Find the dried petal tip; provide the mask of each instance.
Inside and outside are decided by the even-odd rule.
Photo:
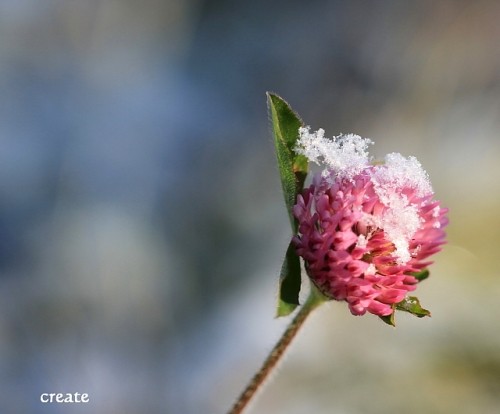
[[[404,300],[409,292],[415,290],[418,279],[411,275],[419,273],[429,264],[427,258],[438,251],[445,242],[446,210],[440,207],[439,202],[432,200],[433,192],[427,175],[415,157],[406,158],[398,154],[387,154],[384,165],[369,165],[366,149],[371,142],[352,134],[326,141],[323,129],[311,134],[308,128],[301,128],[296,151],[316,162],[323,160],[327,167],[323,174],[314,176],[312,185],[299,196],[293,212],[299,223],[299,234],[293,238],[297,253],[304,259],[309,276],[322,292],[333,299],[346,301],[352,313],[359,316],[367,312],[381,316],[392,315],[394,305]]]

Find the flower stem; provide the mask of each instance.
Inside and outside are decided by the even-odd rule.
[[[261,368],[254,376],[239,397],[228,414],[241,414],[253,397],[260,386],[264,383],[266,379],[280,360],[282,356],[296,335],[310,313],[314,309],[326,299],[311,283],[311,293],[306,301],[287,328],[283,335],[274,347],[263,364]]]

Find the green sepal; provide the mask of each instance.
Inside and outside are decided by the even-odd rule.
[[[404,311],[409,313],[420,318],[427,316],[431,316],[431,312],[421,307],[418,297],[409,296],[404,299],[400,302],[392,306],[393,311],[390,315],[384,316],[379,316],[381,320],[391,326],[395,327],[395,316],[396,310]]]
[[[418,297],[409,296],[402,301],[396,304],[396,309],[410,313],[420,318],[427,316],[431,316],[431,312],[421,307]]]
[[[297,233],[297,223],[293,215],[293,207],[296,202],[297,196],[303,189],[308,170],[308,162],[307,158],[294,152],[294,148],[299,135],[299,128],[304,125],[299,116],[293,111],[288,103],[276,94],[268,92],[267,96],[269,113],[272,124],[274,141],[280,176],[285,202],[293,233]]]
[[[383,316],[379,316],[380,319],[387,324],[394,327],[396,326],[395,323],[395,307],[393,304],[393,312],[389,315]]]
[[[276,316],[279,317],[286,316],[293,312],[299,304],[299,295],[301,284],[301,269],[299,256],[295,253],[295,248],[292,243],[290,243],[287,250],[280,274],[278,303]]]
[[[428,278],[430,274],[429,270],[427,269],[425,269],[419,272],[415,272],[409,273],[414,277],[420,282]]]

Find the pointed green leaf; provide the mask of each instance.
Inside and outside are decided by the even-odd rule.
[[[293,215],[293,207],[296,203],[297,195],[302,192],[308,169],[308,162],[307,158],[294,152],[294,148],[299,135],[299,128],[304,125],[299,116],[293,111],[288,103],[276,94],[267,93],[268,107],[273,129],[273,135],[280,176],[285,202],[293,233],[297,232],[298,224]],[[290,242],[280,274],[279,295],[277,311],[277,316],[285,316],[291,313],[300,304],[298,299],[301,286],[301,275],[300,260],[295,251],[294,247]]]
[[[295,248],[291,242],[288,247],[284,261],[281,269],[279,287],[279,294],[277,310],[277,317],[286,316],[290,314],[299,304],[299,295],[301,283],[301,272],[299,256],[295,253]]]
[[[420,303],[417,297],[409,296],[402,301],[396,304],[396,309],[408,312],[420,318],[431,315],[430,311],[427,310],[421,307]]]
[[[274,141],[283,191],[286,205],[293,231],[295,233],[297,229],[297,224],[293,216],[292,208],[296,201],[297,195],[302,191],[308,168],[308,159],[302,155],[295,155],[294,148],[299,135],[298,133],[299,127],[303,126],[303,123],[299,117],[291,108],[288,103],[276,94],[267,93],[269,113],[272,122]]]
[[[430,274],[429,270],[428,269],[424,269],[423,271],[411,273],[412,277],[413,276],[420,282],[428,278]]]
[[[415,297],[409,296],[393,306],[394,312],[387,316],[379,316],[381,320],[390,325],[395,327],[395,311],[398,310],[407,312],[412,314],[420,318],[431,315],[430,311],[427,310],[421,307],[419,300]]]
[[[380,319],[387,324],[394,327],[396,326],[395,323],[395,312],[393,309],[393,311],[390,315],[384,316],[379,316]],[[393,308],[394,310],[394,305]]]

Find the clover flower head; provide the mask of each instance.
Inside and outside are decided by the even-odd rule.
[[[314,176],[312,184],[298,196],[293,212],[298,222],[298,233],[293,240],[298,255],[303,258],[309,276],[322,293],[333,299],[347,302],[351,312],[355,315],[361,315],[367,312],[381,316],[393,314],[393,306],[405,299],[407,293],[414,290],[418,281],[413,275],[425,269],[430,263],[427,258],[439,250],[446,240],[443,228],[447,225],[446,209],[433,199],[434,194],[427,174],[415,157],[405,157],[397,153],[388,154],[382,164],[371,164],[367,148],[373,141],[352,134],[335,137],[331,139],[325,138],[323,129],[311,133],[309,128],[300,128],[295,152],[306,156],[310,161],[326,165],[323,172]]]

